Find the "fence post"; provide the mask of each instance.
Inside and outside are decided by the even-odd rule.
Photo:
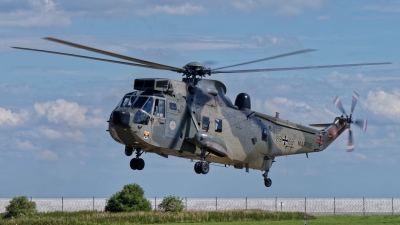
[[[63,213],[63,196],[62,199],[62,210],[61,210]]]
[[[156,210],[156,197],[155,197],[154,210]]]
[[[217,206],[217,196],[216,199],[216,211],[218,209]]]
[[[185,197],[186,209],[187,211],[187,197]]]
[[[91,211],[94,211],[94,205],[96,204],[94,202],[95,200],[93,196],[93,210]]]
[[[246,199],[246,211],[248,207],[247,206],[247,196]]]
[[[336,210],[335,205],[335,196],[334,198],[334,215],[336,215],[335,212],[335,208]]]
[[[364,196],[363,199],[363,216],[365,216],[365,205]]]
[[[393,199],[392,197],[392,216],[394,213],[393,200]]]
[[[282,201],[281,203],[281,213],[282,211]]]
[[[306,196],[305,198],[305,214],[306,212]]]
[[[275,199],[275,212],[277,212],[277,196]]]

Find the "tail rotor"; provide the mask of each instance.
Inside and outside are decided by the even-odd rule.
[[[367,120],[365,119],[361,119],[353,120],[353,113],[356,105],[359,98],[359,94],[358,93],[354,91],[353,93],[353,97],[352,102],[350,115],[347,115],[340,100],[338,96],[334,99],[334,104],[342,113],[344,117],[343,118],[342,122],[347,126],[348,130],[348,137],[347,152],[351,152],[355,150],[353,139],[353,134],[351,128],[351,124],[354,124],[363,130],[366,131],[367,127]]]

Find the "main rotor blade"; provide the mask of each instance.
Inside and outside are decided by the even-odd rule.
[[[240,73],[257,72],[261,72],[280,71],[295,70],[314,69],[330,68],[339,67],[351,67],[356,66],[375,65],[381,65],[392,64],[389,62],[382,62],[378,63],[368,63],[348,64],[329,65],[319,66],[315,66],[295,67],[275,68],[259,69],[239,70],[230,70],[226,71],[212,70],[211,72],[212,74],[223,73]]]
[[[354,150],[354,146],[352,132],[350,128],[348,130],[349,132],[348,139],[347,152],[352,152]]]
[[[345,114],[347,118],[347,115],[343,107],[339,97],[337,96],[336,96],[333,103],[334,103],[335,106],[341,111],[344,116]]]
[[[301,50],[288,53],[278,55],[265,58],[252,61],[241,63],[233,65],[223,67],[212,69],[212,71],[215,70],[228,68],[237,66],[249,64],[258,62],[263,61],[279,58],[293,55],[298,54],[307,53],[305,52],[317,51],[313,49],[303,49],[305,50]]]
[[[366,131],[367,127],[367,120],[365,119],[361,119],[363,120],[356,119],[354,122],[354,124],[361,128],[362,130]]]
[[[318,127],[324,127],[324,128],[334,124],[330,123],[326,123],[324,124],[309,124],[309,126]]]
[[[111,60],[100,58],[86,56],[73,54],[59,52],[51,51],[36,49],[27,48],[21,47],[11,47],[13,48],[22,50],[26,50],[33,51],[49,53],[54,54],[70,56],[76,57],[89,59],[103,61],[121,64],[133,66],[148,68],[155,69],[160,69],[158,68],[141,64],[132,63],[126,62],[121,61]]]
[[[353,96],[352,100],[351,111],[350,115],[352,115],[356,104],[358,100],[359,96],[359,94],[357,92],[353,91]]]
[[[181,68],[173,67],[148,61],[143,60],[130,57],[102,50],[74,43],[54,38],[48,37],[45,38],[45,40],[47,40],[74,47],[102,54],[130,61],[143,64],[149,66],[160,69],[165,70],[178,71],[176,72],[183,71],[183,69]]]

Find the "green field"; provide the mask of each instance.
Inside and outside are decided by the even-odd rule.
[[[396,225],[400,224],[400,215],[395,215],[391,216],[319,216],[312,220],[308,220],[307,223],[309,225],[328,225],[347,224],[356,225],[383,224],[387,225],[392,224],[396,224]],[[303,225],[305,221],[301,220],[286,220],[282,221],[246,221],[224,222],[210,222],[206,225],[259,225],[263,224],[274,225],[291,225],[296,224]],[[197,225],[204,224],[206,223],[190,223],[193,225]],[[167,225],[177,225],[180,223],[170,223]]]
[[[190,224],[194,225],[198,224],[217,225],[237,225],[241,224],[248,225],[269,224],[273,225],[300,224],[304,224],[303,218],[303,213],[287,213],[283,212],[279,213],[269,212],[258,210],[241,210],[237,211],[186,211],[179,213],[167,213],[158,211],[146,212],[122,213],[107,213],[84,211],[70,213],[64,212],[40,213],[33,215],[17,218],[8,219],[4,218],[0,218],[0,225],[30,224],[73,225],[93,225],[97,224],[112,225],[145,224],[162,224],[175,225]],[[317,217],[311,216],[306,224],[356,224],[400,224],[400,215],[374,215],[370,216],[319,216]]]

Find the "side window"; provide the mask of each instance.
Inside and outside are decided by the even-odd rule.
[[[218,132],[222,132],[222,120],[218,119],[215,119],[215,131]]]
[[[210,122],[209,117],[203,116],[202,121],[202,129],[208,131],[209,129]]]
[[[154,116],[163,117],[165,117],[165,100],[157,99],[156,98],[155,103],[153,113]]]
[[[177,111],[177,104],[173,102],[169,102],[169,106],[170,110],[175,111]]]
[[[178,103],[172,101],[168,101],[166,107],[168,113],[179,114],[180,112],[180,107]]]
[[[267,141],[268,137],[269,133],[268,135],[268,130],[267,129],[263,129],[262,132],[262,139],[263,141]]]

